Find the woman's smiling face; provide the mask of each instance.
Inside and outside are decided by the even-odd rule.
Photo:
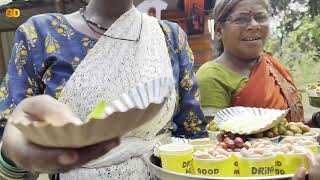
[[[224,46],[224,52],[228,53],[240,59],[249,60],[257,58],[263,52],[263,48],[269,32],[269,14],[266,8],[265,3],[261,0],[242,0],[234,7],[232,11],[218,31],[219,34]]]

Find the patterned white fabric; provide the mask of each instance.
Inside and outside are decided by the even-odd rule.
[[[110,167],[106,168],[94,169],[88,169],[82,168],[60,175],[60,179],[67,180],[107,180],[111,179],[116,180],[143,180],[150,179],[150,175],[149,172],[148,167],[145,163],[142,158],[136,157],[135,157],[126,161],[120,165]]]
[[[109,29],[105,34],[113,37],[117,37],[129,39],[137,39],[140,33],[141,25],[142,24],[141,38],[139,42],[133,42],[117,40],[104,36],[100,38],[94,47],[88,54],[78,67],[66,84],[61,95],[60,101],[68,105],[81,119],[85,118],[98,102],[102,99],[109,101],[115,100],[122,94],[127,92],[137,84],[156,79],[160,77],[168,77],[173,79],[173,73],[164,35],[157,19],[146,15],[142,15],[134,6],[133,8],[121,16]],[[106,179],[148,179],[149,176],[147,168],[141,157],[145,152],[150,151],[156,142],[160,139],[171,134],[165,134],[157,136],[158,132],[165,127],[171,125],[171,119],[173,115],[176,99],[176,94],[173,86],[170,97],[166,100],[165,104],[158,114],[156,114],[152,120],[123,136],[121,142],[120,146],[116,148],[97,160],[89,163],[82,168],[60,175],[62,180],[69,180]]]

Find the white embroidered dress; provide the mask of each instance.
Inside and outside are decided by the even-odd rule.
[[[103,99],[109,101],[115,100],[122,94],[127,92],[137,84],[143,82],[165,77],[173,78],[173,74],[169,55],[164,35],[157,19],[140,13],[134,6],[133,8],[121,16],[108,30],[105,34],[113,37],[117,37],[129,39],[136,39],[139,37],[141,28],[141,36],[139,42],[133,42],[114,39],[104,36],[100,38],[94,47],[88,54],[78,67],[67,83],[61,94],[60,101],[68,105],[81,119],[85,118],[99,101]],[[160,112],[155,115],[153,119],[142,126],[128,133],[122,137],[120,146],[114,149],[102,157],[82,167],[60,175],[60,179],[67,180],[131,179],[136,180],[149,179],[148,168],[143,160],[142,155],[152,149],[155,143],[165,136],[170,136],[169,133],[156,136],[160,130],[169,125],[170,127],[175,105],[175,89],[173,86],[170,97],[166,101]]]

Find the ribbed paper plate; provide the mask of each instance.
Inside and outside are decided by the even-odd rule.
[[[82,124],[76,124],[67,122],[59,126],[56,126],[43,121],[39,123],[35,121],[23,122],[19,121],[19,119],[12,119],[8,121],[21,130],[25,137],[33,143],[49,147],[58,147],[71,148],[82,147],[102,142],[115,137],[119,137],[150,120],[161,108],[169,96],[171,91],[174,87],[174,81],[170,78],[162,78],[160,79],[152,80],[143,84],[139,84],[127,93],[120,96],[119,99],[109,102],[101,101]]]
[[[287,114],[288,110],[269,109],[261,108],[239,107],[231,107],[226,109],[219,111],[216,115],[214,119],[220,129],[230,132],[240,134],[245,134],[247,135],[262,132],[273,127],[280,122],[280,120],[284,118]]]

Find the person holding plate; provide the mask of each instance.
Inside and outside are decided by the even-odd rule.
[[[26,179],[34,177],[39,173],[60,173],[61,180],[76,179],[150,179],[150,172],[142,157],[144,153],[149,152],[160,139],[173,135],[178,137],[193,138],[198,138],[206,135],[206,122],[200,107],[198,87],[193,70],[193,57],[192,52],[188,44],[186,35],[178,25],[167,21],[159,21],[155,18],[140,13],[133,5],[133,0],[91,0],[87,6],[72,14],[64,15],[55,13],[51,14],[44,14],[32,17],[17,29],[12,54],[7,73],[1,87],[0,99],[1,131],[3,131],[0,164],[1,169],[0,174],[6,178]],[[115,99],[122,93],[135,86],[135,80],[143,80],[155,79],[165,73],[175,81],[173,90],[161,111],[153,120],[121,137],[121,143],[118,138],[87,147],[75,148],[52,148],[36,145],[29,142],[20,131],[7,121],[13,113],[15,118],[30,121],[53,120],[60,121],[77,122],[84,119],[101,99],[109,101]],[[97,161],[91,161],[99,157]],[[160,64],[160,67],[153,64]]]
[[[278,60],[268,54],[264,53],[263,49],[269,33],[270,25],[270,6],[268,0],[217,0],[214,10],[215,30],[215,47],[216,59],[206,63],[200,67],[197,73],[197,79],[199,84],[201,95],[201,105],[207,117],[222,109],[235,106],[281,109],[291,109],[287,116],[287,121],[300,122],[304,120],[302,103],[293,79],[288,70],[281,65]]]
[[[308,152],[307,155],[307,157],[309,165],[309,169],[307,170],[304,168],[302,168],[297,171],[292,179],[293,180],[316,180],[320,179],[320,170],[319,172],[320,166],[320,156],[315,156],[310,152]]]

